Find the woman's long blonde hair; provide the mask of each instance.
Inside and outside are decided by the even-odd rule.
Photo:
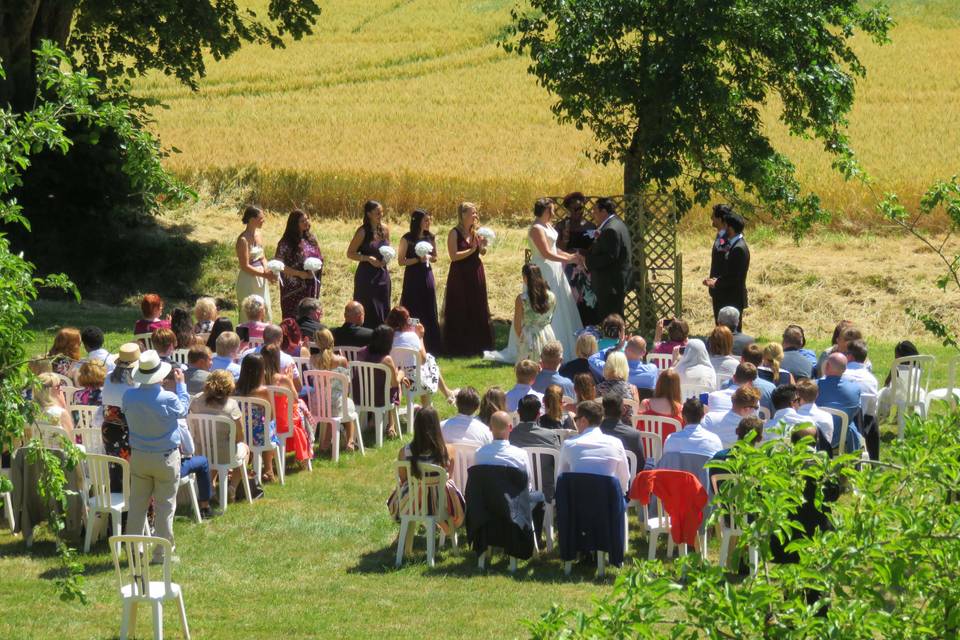
[[[558,421],[562,421],[563,415],[563,390],[559,385],[551,384],[546,389],[544,393],[544,412],[552,419]]]
[[[333,353],[334,339],[332,333],[329,329],[322,329],[314,333],[314,341],[320,352],[311,355],[311,368],[328,371],[333,368],[335,354]]]
[[[780,373],[780,365],[784,356],[784,352],[782,346],[777,343],[769,343],[764,347],[763,354],[764,363],[768,363],[773,375],[773,383],[778,384]]]

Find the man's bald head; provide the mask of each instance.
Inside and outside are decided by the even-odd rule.
[[[361,303],[354,301],[349,301],[345,308],[344,315],[345,321],[352,324],[362,324],[364,319],[364,308]]]
[[[637,360],[642,360],[646,354],[646,343],[644,338],[640,336],[632,336],[627,340],[625,348],[625,354],[628,360],[636,361]]]
[[[500,440],[507,440],[513,426],[513,422],[510,414],[504,411],[496,411],[491,417],[489,426],[495,439]]]
[[[831,353],[828,357],[825,363],[824,371],[827,376],[842,376],[847,367],[847,357],[841,353]]]

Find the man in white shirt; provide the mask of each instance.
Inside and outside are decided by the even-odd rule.
[[[603,433],[599,427],[603,417],[602,405],[595,401],[583,401],[577,406],[576,423],[579,434],[564,441],[560,453],[557,471],[558,476],[565,472],[597,474],[611,476],[618,479],[624,494],[628,490],[631,478],[623,444],[618,438]]]
[[[732,446],[737,439],[736,429],[743,417],[754,416],[759,408],[760,392],[752,387],[742,386],[733,394],[731,410],[724,412],[710,412],[703,419],[702,424],[703,428],[716,434],[725,448]]]
[[[476,389],[468,386],[462,389],[457,393],[456,402],[458,414],[442,423],[441,428],[444,441],[448,444],[466,443],[484,445],[491,443],[494,440],[489,428],[472,416],[480,407],[480,397]]]
[[[536,391],[532,386],[540,370],[539,365],[531,360],[522,360],[515,365],[516,385],[506,393],[506,411],[515,413],[520,399],[528,395],[535,395],[543,403],[543,394]]]
[[[720,439],[715,433],[704,428],[701,423],[704,417],[704,407],[698,398],[690,398],[685,401],[682,410],[682,414],[685,425],[682,430],[673,433],[668,436],[663,447],[663,455],[670,453],[701,455],[711,457],[724,448]]]
[[[532,483],[533,474],[529,464],[529,459],[524,449],[511,445],[509,439],[513,426],[512,418],[507,412],[497,411],[490,418],[490,429],[494,441],[483,446],[477,450],[474,465],[491,465],[511,467],[519,469],[525,472],[528,478],[528,483]]]
[[[740,386],[750,386],[756,388],[757,370],[756,366],[749,362],[741,362],[737,367],[735,372],[728,385],[723,389],[716,391],[710,393],[708,397],[707,410],[711,412],[724,411],[729,411],[732,406],[732,396]],[[763,405],[761,392],[761,405]]]
[[[867,367],[868,351],[866,343],[862,340],[855,340],[847,344],[846,354],[848,358],[847,367],[841,377],[854,383],[860,388],[861,394],[867,393],[876,396],[879,392],[878,380]]]
[[[814,423],[827,442],[832,442],[834,427],[833,416],[820,408],[815,404],[819,391],[816,381],[811,379],[802,379],[796,384],[799,400],[799,405],[796,412],[809,421]]]
[[[781,385],[775,389],[772,398],[775,411],[773,416],[764,424],[764,439],[767,441],[788,436],[794,426],[798,424],[811,422],[810,418],[800,415],[796,410],[799,404],[796,386],[792,385]]]

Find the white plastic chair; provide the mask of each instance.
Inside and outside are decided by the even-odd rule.
[[[79,388],[75,386],[75,381],[68,376],[57,373],[53,373],[59,380],[62,388],[64,392],[65,396],[68,400],[72,397],[73,393],[71,393]],[[65,395],[69,389],[71,392],[69,396]]]
[[[254,470],[258,479],[262,474],[262,454],[269,451],[275,451],[274,461],[279,477],[283,478],[282,464],[279,445],[274,444],[270,436],[270,423],[274,420],[272,403],[257,397],[235,396],[242,414],[241,422],[244,428],[244,439],[254,458]],[[255,444],[253,432],[254,428],[254,410],[258,406],[264,414],[263,425],[262,444]]]
[[[279,477],[281,486],[285,484],[285,466],[287,447],[287,442],[294,433],[294,410],[296,405],[297,399],[293,392],[289,388],[275,385],[268,385],[267,389],[273,394],[272,409],[276,422],[280,423],[280,416],[277,408],[276,399],[277,394],[282,395],[286,398],[286,418],[287,431],[282,434],[277,426],[276,434],[280,443],[278,455],[280,461],[278,466],[279,470]],[[312,466],[308,458],[307,465],[309,470],[312,470]]]
[[[297,367],[300,379],[303,381],[305,377],[306,372],[310,369],[310,357],[291,356],[291,358]]]
[[[241,475],[248,503],[252,503],[252,495],[244,464],[237,462],[237,426],[233,420],[225,416],[219,415],[193,413],[187,416],[187,424],[193,439],[196,454],[206,456],[210,466],[218,471],[219,480],[220,506],[225,514],[227,508],[228,482],[229,471],[236,468]],[[217,439],[220,433],[226,434],[227,448],[221,446],[223,438]]]
[[[678,420],[668,417],[649,414],[635,414],[633,418],[634,426],[638,431],[656,434],[659,438],[662,445],[665,438],[664,434],[667,430],[666,427],[673,427],[671,433],[680,431],[684,427]]]
[[[134,334],[134,341],[139,342],[142,350],[150,350],[154,349],[152,337],[152,332],[145,332],[147,333]]]
[[[73,440],[62,427],[54,425],[50,425],[42,423],[35,423],[35,435],[37,432],[45,448],[63,449],[63,444],[62,439],[66,439],[69,442],[74,442]]]
[[[417,463],[422,477],[417,478],[412,475],[409,461],[398,461],[394,464],[397,471],[397,491],[401,492],[402,484],[399,471],[403,469],[406,475],[407,499],[399,501],[400,532],[397,545],[396,566],[401,567],[404,554],[410,552],[417,529],[421,523],[426,527],[427,559],[428,566],[434,567],[438,525],[442,522],[449,522],[450,529],[454,527],[452,517],[448,514],[446,493],[447,473],[443,468],[437,465],[425,463]],[[431,500],[436,506],[436,513],[430,514]]]
[[[960,388],[957,387],[957,373],[960,366],[960,357],[954,357],[949,361],[948,370],[948,386],[932,390],[925,394],[925,412],[929,413],[932,402],[942,402],[946,403],[951,411],[955,410],[958,404],[958,399],[960,399]]]
[[[822,406],[817,406],[822,410],[840,419],[839,445],[837,449],[840,455],[846,454],[846,447],[847,435],[849,428],[849,417],[846,412],[834,408]]]
[[[559,455],[557,450],[544,447],[524,447],[533,475],[531,482],[534,491],[543,492],[545,483],[543,461],[546,456],[553,460],[554,475],[557,468]],[[548,552],[552,551],[554,546],[553,533],[553,527],[555,516],[555,506],[553,502],[544,502],[544,508],[543,529],[546,540],[546,548]]]
[[[647,362],[656,366],[658,370],[663,371],[672,367],[674,363],[672,354],[654,353],[647,353]]]
[[[658,462],[662,456],[662,451],[663,441],[659,434],[653,432],[641,431],[639,433],[646,461],[652,462],[652,466]]]
[[[103,442],[102,429],[95,427],[74,427],[73,432],[74,438],[79,439],[79,444],[82,445],[87,454],[107,454]]]
[[[719,554],[719,563],[722,568],[726,568],[733,536],[741,536],[742,532],[739,517],[733,505],[728,505],[728,515],[720,519],[721,536]],[[719,483],[725,481],[736,481],[736,476],[728,473],[716,473],[711,479],[714,499],[717,499]],[[752,545],[747,549],[753,575],[757,573],[759,561],[757,548]]]
[[[194,519],[197,524],[202,524],[202,518],[199,505],[198,494],[198,490],[196,478],[192,473],[179,478],[178,491],[186,486],[190,500],[192,511],[193,509]]]
[[[152,625],[155,639],[163,639],[163,614],[162,603],[167,600],[177,600],[183,633],[186,640],[190,638],[182,590],[178,584],[171,582],[170,558],[172,554],[172,544],[164,538],[146,536],[118,535],[110,538],[109,542],[119,583],[123,609],[120,634],[120,640],[126,640],[135,629],[137,608],[140,603],[149,603],[152,609]],[[162,548],[162,580],[151,581],[151,562],[157,547]],[[121,566],[121,556],[126,559],[126,571]]]
[[[926,418],[926,407],[925,398],[929,385],[930,373],[935,361],[934,357],[929,355],[919,355],[895,359],[891,371],[891,383],[897,408],[898,428],[898,438],[903,440],[905,428],[907,411],[918,412],[922,418]]]
[[[346,414],[348,407],[347,399],[350,389],[350,382],[345,375],[331,371],[309,370],[304,373],[304,383],[309,389],[308,402],[311,413],[318,424],[324,424],[331,429],[332,458],[335,463],[339,460],[339,454],[340,432],[343,424],[353,419]],[[338,414],[333,405],[333,397],[334,385],[339,385],[341,392],[340,410]],[[355,443],[359,448],[361,454],[366,455],[359,425],[355,425]],[[321,431],[321,441],[325,437]]]
[[[0,495],[3,499],[3,505],[5,518],[11,533],[12,534],[15,529],[15,518],[12,503],[11,492],[2,492]],[[0,475],[10,480],[11,478],[11,470],[6,468],[0,468]],[[13,456],[13,452],[11,452],[11,460]]]
[[[660,535],[666,535],[668,543],[667,548],[667,557],[672,557],[675,545],[670,534],[671,522],[669,514],[664,510],[663,501],[656,498],[656,516],[650,517],[647,511],[647,506],[641,505],[643,512],[640,518],[648,538],[648,560],[655,560]],[[683,556],[687,554],[687,546],[684,542],[679,547],[679,555]]]
[[[464,495],[468,476],[468,469],[475,464],[476,451],[481,447],[479,444],[460,442],[451,445],[454,450],[454,456],[453,479],[455,485]]]
[[[178,364],[183,365],[188,365],[188,357],[189,349],[183,348],[179,348],[174,350],[171,356],[172,361]]]
[[[68,410],[73,418],[75,428],[94,428],[98,411],[102,411],[102,407],[95,405],[90,405],[68,404]]]
[[[363,347],[347,346],[334,346],[334,353],[338,354],[344,357],[349,363],[354,362],[357,358],[359,353]]]
[[[768,421],[772,418],[771,411],[766,407],[760,406],[757,410],[757,417],[766,423]]]
[[[373,414],[375,426],[375,443],[377,447],[382,446],[385,427],[389,413],[393,412],[395,425],[400,429],[398,409],[390,400],[390,387],[392,372],[387,365],[382,364],[350,361],[349,365],[351,376],[356,384],[353,395],[356,408],[358,415],[363,416],[367,413]],[[376,405],[377,386],[380,387],[384,405]],[[379,384],[377,381],[378,373],[382,380]]]
[[[414,368],[411,387],[401,387],[401,394],[406,404],[405,410],[408,434],[413,432],[413,423],[416,400],[424,394],[421,375],[422,362],[419,350],[403,347],[394,347],[391,352],[391,357],[396,365],[402,368],[401,364],[405,365],[409,362],[413,362]]]
[[[130,469],[128,461],[118,457],[88,453],[84,462],[87,471],[85,481],[88,486],[84,488],[87,511],[87,521],[84,545],[84,553],[89,553],[92,542],[99,537],[99,526],[100,516],[110,518],[114,536],[118,536],[122,533],[121,526],[122,513],[128,510],[130,493]],[[122,488],[120,493],[111,492],[110,481],[110,467],[116,465],[122,469]]]
[[[700,395],[704,393],[710,394],[709,393],[715,390],[706,385],[696,384],[681,384],[681,395],[684,400],[691,398],[699,398]]]

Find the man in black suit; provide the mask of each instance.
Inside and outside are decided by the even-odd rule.
[[[718,204],[713,207],[711,215],[711,224],[716,234],[711,253],[711,263],[708,278],[704,279],[703,284],[707,286],[707,280],[718,278],[721,274],[726,245],[726,226],[723,216],[734,213],[729,204]],[[713,289],[708,289],[712,300],[714,316],[716,322],[721,307],[717,302]]]
[[[356,301],[351,301],[346,306],[344,313],[345,324],[332,330],[335,346],[346,346],[363,347],[368,346],[372,338],[373,330],[363,326],[365,313],[362,304]]]
[[[726,227],[725,242],[722,250],[723,254],[720,260],[719,275],[708,279],[703,282],[710,289],[715,311],[727,306],[735,307],[741,313],[737,331],[742,330],[743,311],[748,305],[746,280],[750,262],[750,253],[743,234],[745,221],[739,214],[727,213],[723,220]]]
[[[599,198],[590,213],[597,226],[597,235],[586,257],[586,265],[590,274],[592,288],[596,296],[595,317],[604,318],[613,313],[623,316],[625,295],[633,283],[632,246],[629,232],[624,222],[615,215],[616,209],[614,202],[608,198]]]
[[[321,321],[323,314],[321,303],[317,298],[307,297],[301,300],[298,306],[298,310],[296,322],[300,328],[302,334],[310,340],[314,340],[314,334],[326,328]]]
[[[635,454],[638,465],[637,471],[642,470],[645,460],[645,456],[639,431],[631,426],[621,422],[623,402],[622,397],[612,393],[607,393],[602,399],[604,418],[599,426],[601,432],[618,438],[622,443],[626,451],[630,451]]]

